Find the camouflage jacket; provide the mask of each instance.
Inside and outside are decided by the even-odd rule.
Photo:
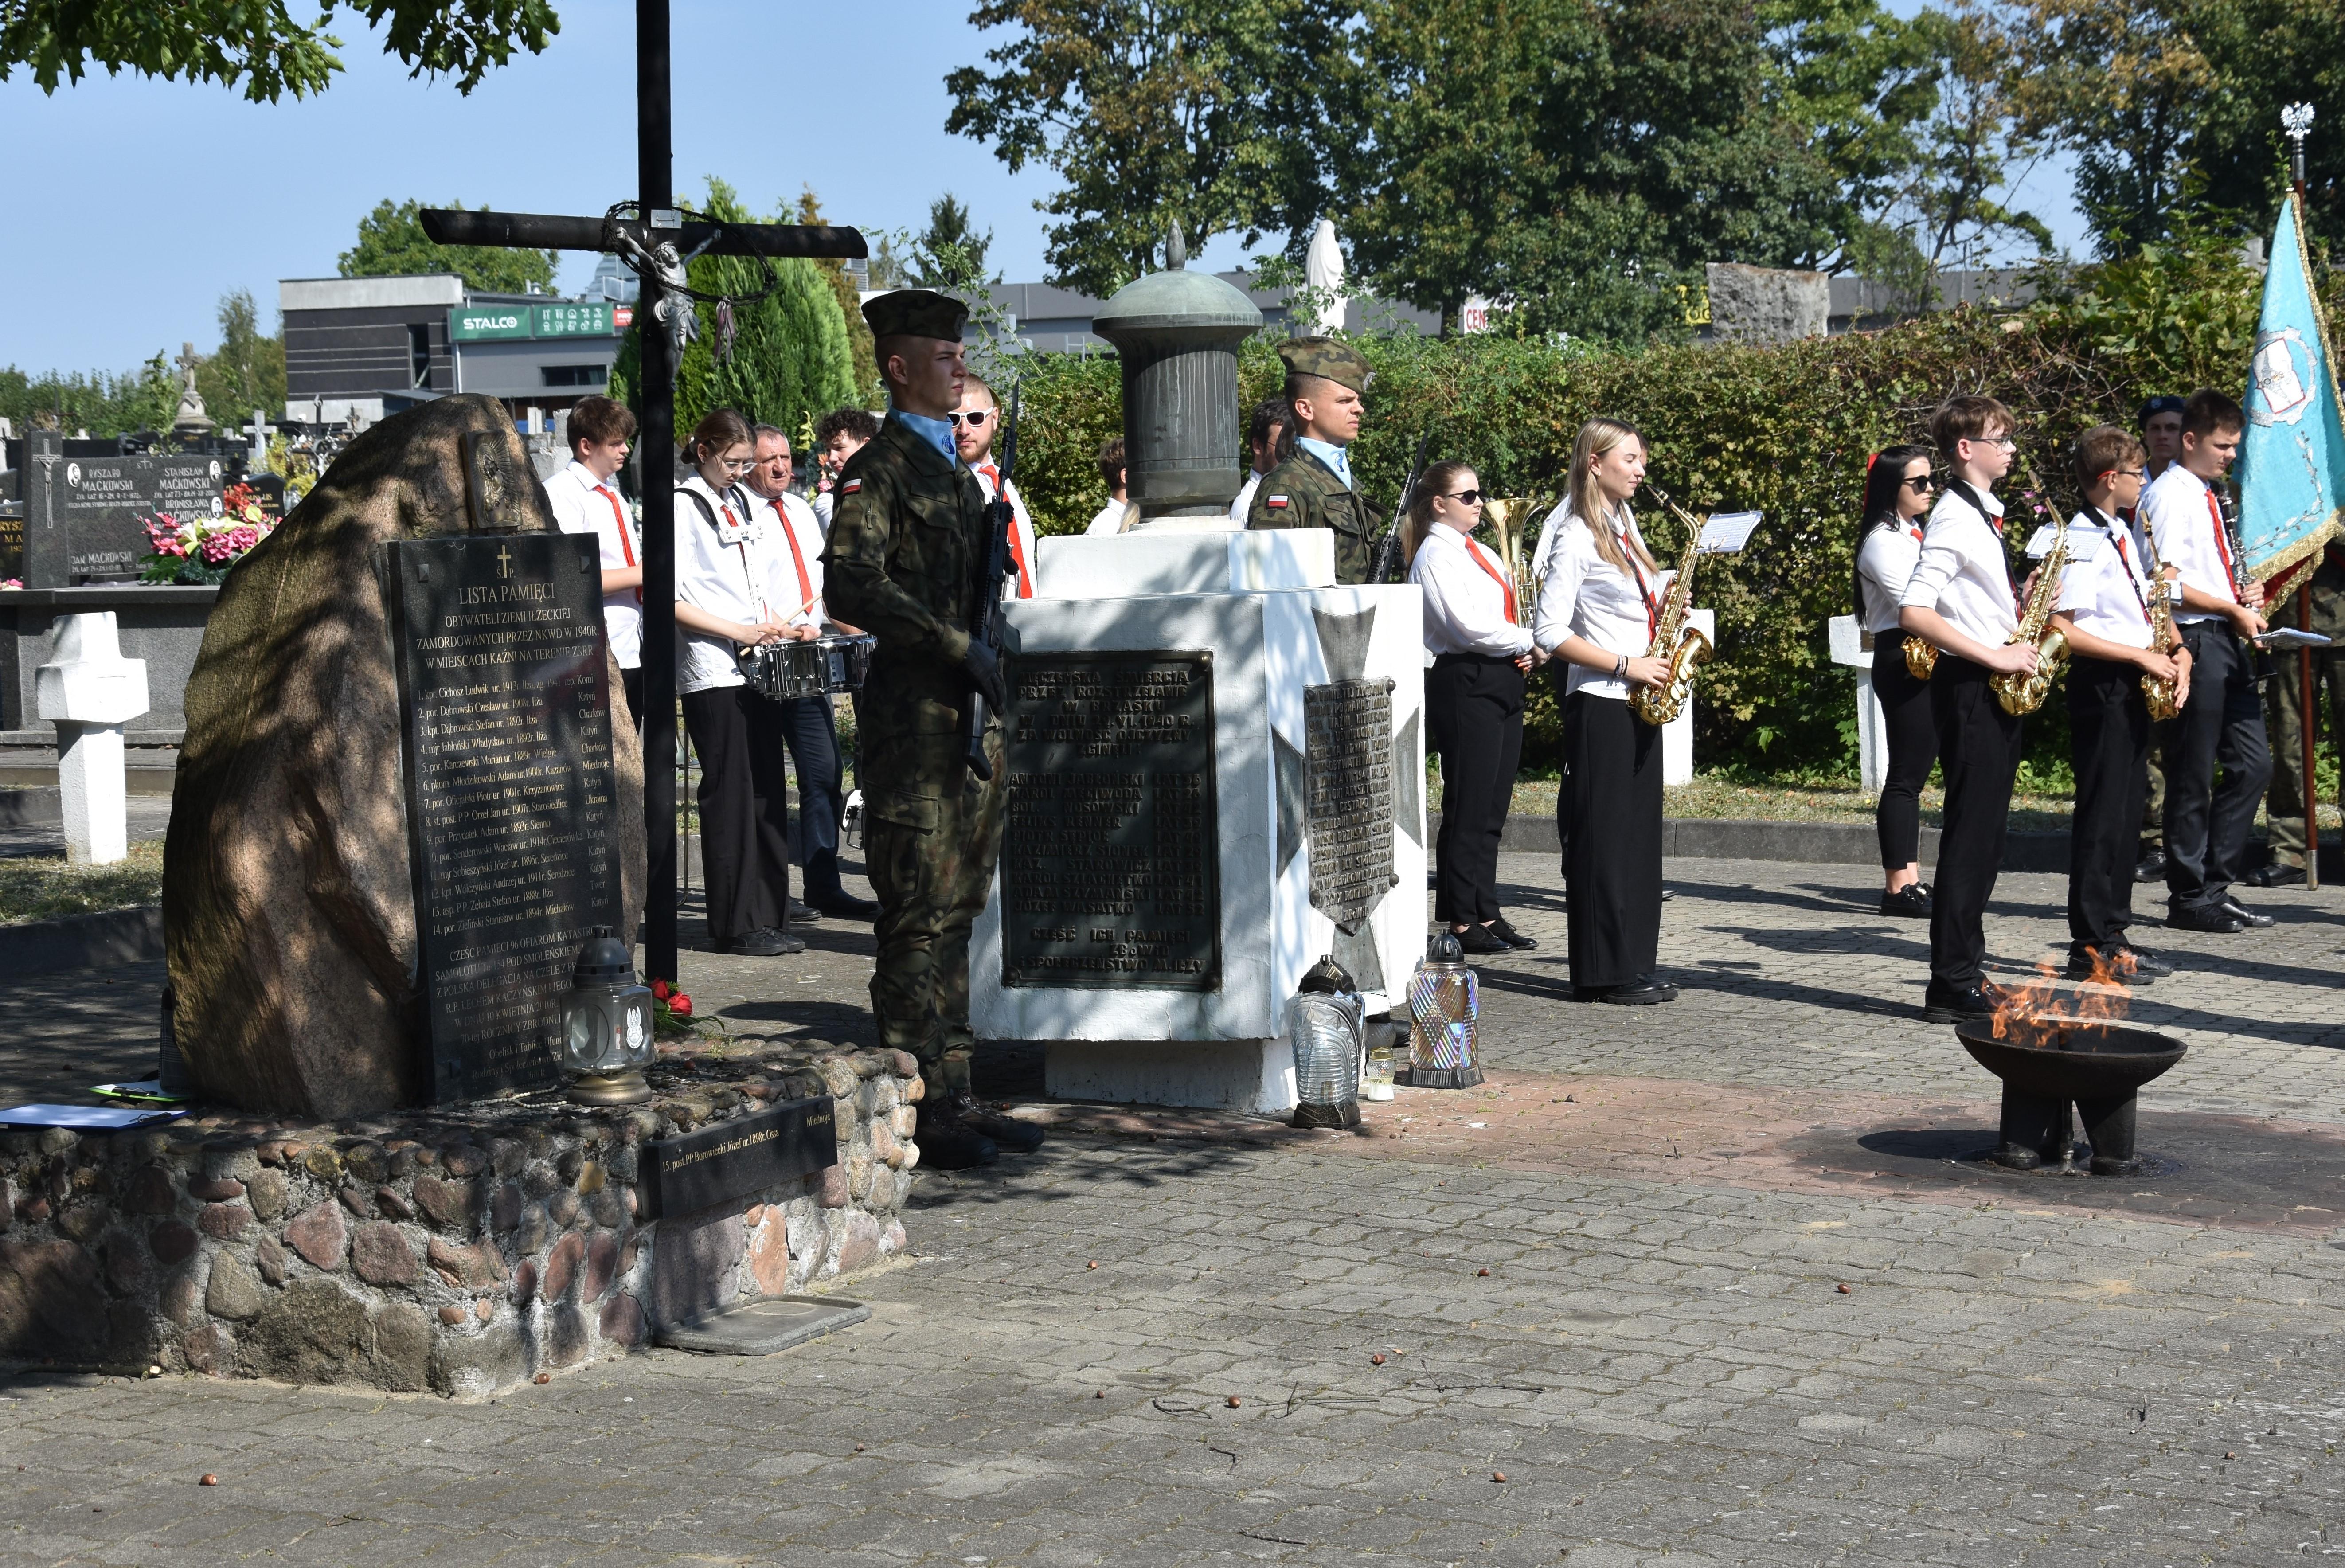
[[[975,581],[987,545],[984,494],[975,475],[890,416],[876,437],[848,459],[836,481],[834,517],[823,553],[826,605],[838,617],[878,638],[868,691],[884,688],[883,673],[928,689],[967,689],[958,672],[968,649],[977,593]]]
[[[1256,487],[1247,517],[1247,528],[1327,528],[1334,531],[1337,584],[1352,585],[1367,583],[1382,516],[1356,490],[1347,487],[1325,463],[1308,453],[1299,451],[1264,475]]]

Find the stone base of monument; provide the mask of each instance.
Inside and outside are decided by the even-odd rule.
[[[813,1296],[761,1297],[661,1328],[655,1337],[662,1346],[704,1353],[756,1356],[773,1354],[868,1319],[872,1315],[868,1305],[845,1298]]]
[[[1241,1111],[1284,1116],[1297,1105],[1296,1077],[1290,1041],[1274,1039],[1242,1041],[1051,1041],[1044,1044],[1044,1091],[1054,1099],[1092,1103],[1154,1105]]]
[[[554,1095],[374,1115],[330,1124],[208,1112],[163,1126],[102,1135],[51,1130],[0,1132],[0,1358],[37,1365],[188,1372],[480,1398],[645,1344],[665,1328],[868,1268],[907,1245],[900,1217],[919,1155],[910,1137],[920,1082],[909,1055],[735,1041],[729,1060],[675,1058],[649,1070],[657,1097],[641,1107],[581,1107]]]

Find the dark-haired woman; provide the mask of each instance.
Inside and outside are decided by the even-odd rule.
[[[1886,916],[1929,919],[1933,906],[1931,888],[1919,881],[1920,794],[1935,759],[1937,745],[1928,686],[1907,667],[1899,617],[1902,596],[1918,561],[1934,489],[1931,448],[1912,443],[1887,448],[1873,460],[1868,473],[1854,574],[1855,609],[1863,629],[1873,641],[1872,687],[1885,718],[1889,762],[1876,809],[1876,829],[1885,879],[1880,911]]]
[[[675,619],[683,645],[677,675],[686,728],[704,772],[696,796],[703,841],[708,933],[719,952],[767,957],[804,951],[804,941],[788,934],[787,750],[778,708],[744,680],[738,650],[794,638],[785,607],[769,605],[767,549],[777,547],[729,492],[755,465],[752,429],[738,413],[720,408],[702,418],[683,453],[690,473],[675,485]]]
[[[1469,954],[1485,955],[1536,947],[1537,942],[1516,932],[1500,912],[1496,885],[1497,854],[1521,750],[1526,675],[1535,661],[1532,642],[1503,562],[1471,537],[1482,522],[1483,501],[1476,472],[1460,462],[1433,463],[1422,476],[1406,524],[1413,552],[1408,577],[1424,594],[1425,645],[1433,660],[1425,676],[1425,705],[1432,742],[1441,759],[1444,787],[1434,913]]]

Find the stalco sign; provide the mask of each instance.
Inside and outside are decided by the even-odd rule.
[[[562,302],[535,305],[513,304],[467,305],[450,311],[449,335],[452,341],[518,341],[611,336],[617,328],[612,305],[605,301]]]

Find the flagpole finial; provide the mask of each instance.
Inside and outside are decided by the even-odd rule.
[[[2305,180],[2304,144],[2310,132],[2315,117],[2314,107],[2307,101],[2284,106],[2280,117],[2282,128],[2291,146],[2290,157],[2292,186],[2301,193]]]

